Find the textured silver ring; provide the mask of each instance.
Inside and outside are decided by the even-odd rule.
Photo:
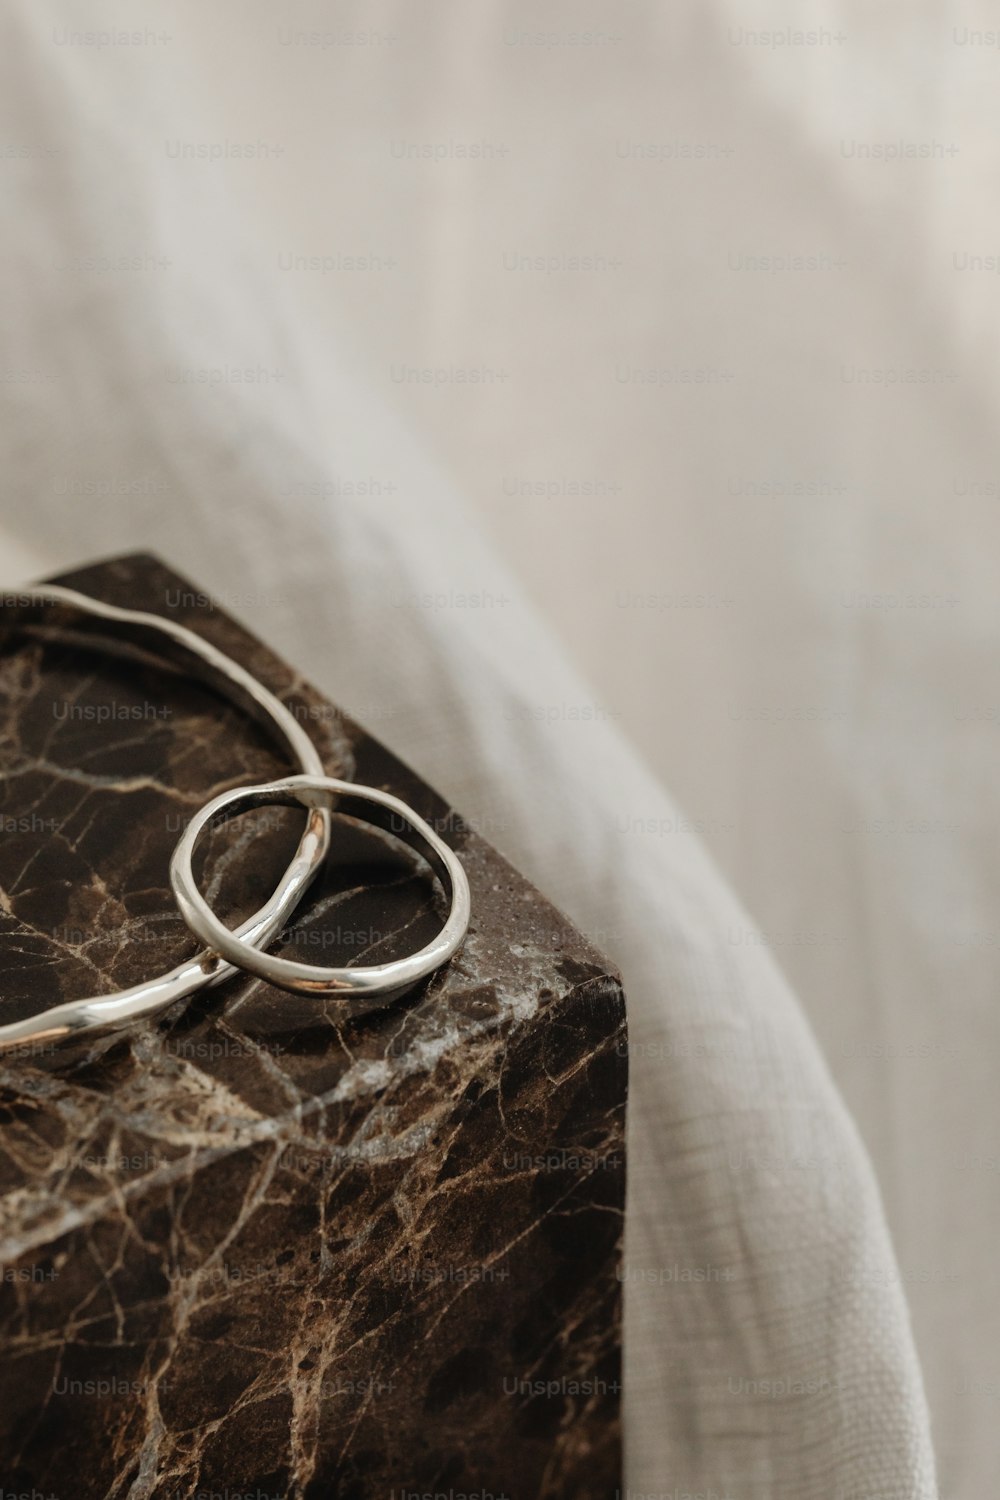
[[[234,788],[216,797],[195,815],[180,838],[171,861],[170,878],[180,912],[196,936],[225,959],[276,986],[295,993],[351,999],[394,998],[447,962],[463,942],[470,919],[469,884],[461,861],[433,829],[402,800],[385,791],[325,776],[299,775],[256,786]],[[192,858],[205,826],[251,808],[269,804],[300,805],[312,811],[330,807],[335,798],[337,813],[387,831],[422,855],[439,879],[450,903],[448,916],[439,934],[421,950],[391,962],[346,968],[325,968],[293,961],[264,952],[240,933],[231,931],[213,912],[193,879]]]
[[[288,709],[238,663],[185,627],[153,614],[113,606],[56,584],[0,595],[0,624],[23,623],[47,605],[66,606],[101,621],[106,633],[149,648],[162,658],[180,657],[185,666],[276,733],[294,763],[308,775],[322,775],[323,765],[317,749]],[[231,976],[235,970],[212,953],[199,953],[165,974],[125,990],[102,996],[63,1003],[21,1021],[0,1025],[0,1053],[16,1049],[24,1054],[84,1033],[118,1028]],[[281,930],[321,866],[330,840],[330,813],[318,803],[313,806],[297,850],[269,901],[237,930],[246,943],[268,943]]]

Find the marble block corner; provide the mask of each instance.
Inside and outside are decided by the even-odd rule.
[[[616,971],[532,886],[410,770],[204,595],[150,556],[130,556],[91,566],[57,580],[123,605],[171,615],[209,637],[278,693],[309,728],[331,773],[386,787],[408,800],[460,852],[472,885],[473,927],[458,959],[395,1006],[351,1021],[242,975],[159,1016],[78,1051],[0,1061],[0,1491],[64,1500],[314,1500],[473,1494],[520,1500],[613,1500],[620,1478],[621,1252],[625,1183],[625,998]],[[124,987],[197,951],[175,912],[167,883],[168,858],[185,820],[215,791],[288,772],[264,734],[212,693],[152,660],[108,656],[74,632],[0,631],[0,945],[4,968],[0,1018],[10,1021],[66,999]],[[429,884],[388,854],[378,834],[338,836],[328,867],[278,946],[328,964],[399,955],[428,940],[440,920]],[[212,833],[203,875],[220,910],[246,916],[271,890],[296,842],[299,814],[275,808]]]

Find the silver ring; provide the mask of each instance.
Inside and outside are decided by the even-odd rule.
[[[101,620],[113,636],[121,635],[131,642],[152,636],[150,647],[162,657],[177,654],[204,679],[244,709],[261,718],[277,734],[296,765],[310,775],[322,775],[323,765],[317,749],[288,709],[239,664],[185,627],[155,615],[113,606],[56,584],[0,596],[0,624],[15,623],[46,605],[67,606]],[[15,1049],[25,1052],[83,1033],[117,1028],[231,976],[236,971],[213,954],[200,953],[161,976],[110,995],[63,1003],[24,1020],[0,1026],[0,1052]],[[280,931],[321,866],[330,841],[330,812],[318,803],[313,808],[295,854],[270,900],[238,928],[239,937],[248,943],[267,943]]]
[[[470,917],[469,884],[462,863],[435,831],[402,800],[380,789],[358,785],[327,776],[299,775],[255,786],[235,788],[216,797],[194,816],[176,846],[169,871],[175,899],[185,921],[206,946],[236,965],[282,989],[296,993],[345,998],[395,997],[440,967],[454,955],[466,935]],[[450,901],[449,915],[440,933],[420,951],[388,963],[348,968],[324,968],[276,957],[251,946],[245,935],[228,929],[216,916],[194,882],[192,857],[205,824],[266,804],[300,805],[312,810],[328,808],[336,796],[337,812],[392,833],[422,854],[437,875]]]

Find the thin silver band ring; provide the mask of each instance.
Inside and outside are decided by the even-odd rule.
[[[188,671],[192,670],[241,708],[264,721],[302,772],[320,777],[324,768],[317,749],[288,709],[239,664],[185,627],[156,615],[113,606],[56,584],[0,595],[0,624],[27,623],[46,605],[67,606],[101,621],[108,634],[144,645],[162,657],[180,657]],[[16,1050],[26,1054],[80,1034],[118,1028],[231,976],[236,971],[213,953],[200,953],[161,976],[113,994],[60,1004],[21,1021],[0,1025],[0,1052]],[[270,900],[236,930],[245,942],[267,944],[281,930],[321,866],[330,841],[330,812],[319,802],[311,807],[309,819],[295,854]]]
[[[325,776],[299,775],[256,786],[234,788],[216,797],[195,815],[180,838],[171,861],[170,876],[177,905],[188,926],[210,950],[276,986],[294,993],[364,999],[375,997],[394,998],[447,962],[461,945],[470,921],[470,897],[468,881],[460,860],[429,825],[402,800],[382,790]],[[266,804],[300,805],[314,811],[329,807],[336,797],[336,812],[388,831],[421,854],[433,868],[450,900],[449,916],[439,934],[421,950],[403,958],[381,964],[343,968],[327,968],[296,962],[263,952],[243,934],[229,930],[213,912],[195,883],[191,860],[205,825]]]

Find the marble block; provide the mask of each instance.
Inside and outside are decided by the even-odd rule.
[[[457,960],[391,1008],[344,1021],[334,1003],[300,999],[240,975],[130,1029],[82,1046],[0,1058],[0,1493],[60,1500],[317,1500],[340,1497],[611,1500],[620,1485],[620,1259],[624,1201],[625,1017],[620,979],[605,959],[429,787],[198,590],[149,556],[129,556],[69,573],[57,580],[110,601],[179,618],[241,661],[290,705],[315,739],[330,773],[387,788],[407,799],[460,853],[472,884],[472,930]],[[174,910],[167,880],[168,857],[187,818],[219,789],[289,772],[263,732],[213,693],[149,657],[108,656],[75,616],[61,629],[0,628],[0,1021],[138,982],[198,950]],[[428,940],[441,920],[435,889],[389,840],[338,821],[327,868],[274,950],[328,964],[399,956]],[[294,849],[303,814],[279,808],[245,815],[206,838],[202,877],[217,909],[235,923],[265,900]]]

